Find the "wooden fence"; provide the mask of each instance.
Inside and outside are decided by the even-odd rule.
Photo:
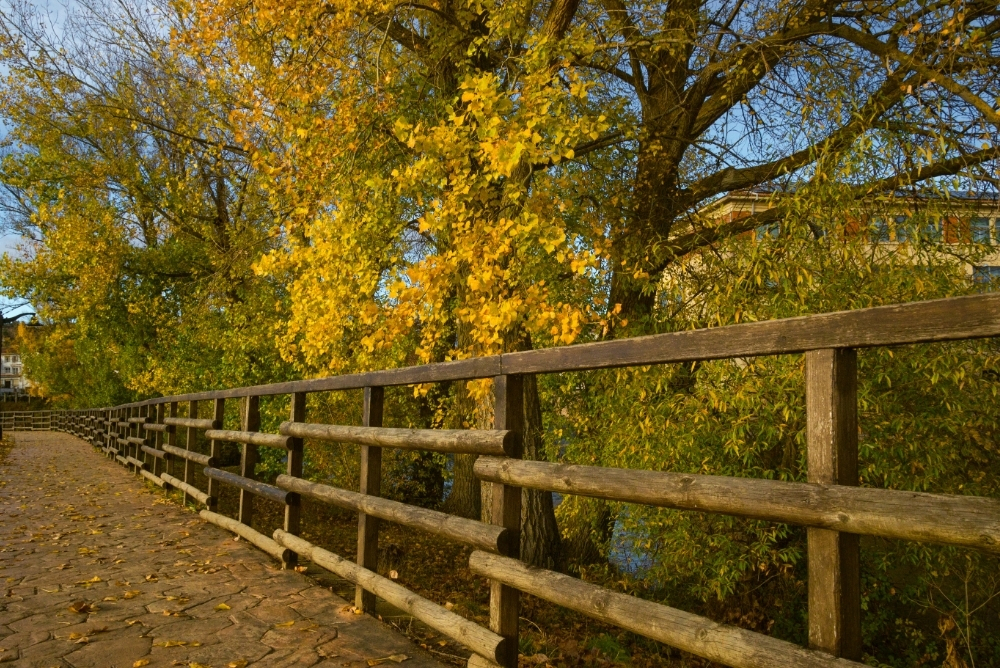
[[[857,349],[1000,336],[1000,295],[979,295],[525,352],[432,365],[152,399],[112,408],[52,413],[53,428],[76,434],[157,486],[175,488],[203,506],[202,517],[236,533],[290,567],[302,556],[357,585],[356,606],[372,613],[376,595],[471,649],[473,667],[517,666],[520,591],[719,663],[748,668],[783,666],[857,666],[861,655],[859,535],[948,544],[1000,554],[1000,503],[998,499],[858,487]],[[795,353],[805,355],[808,469],[805,483],[522,461],[522,384],[525,375],[605,368]],[[809,648],[601,588],[556,572],[529,567],[518,560],[523,487],[692,511],[718,513],[807,526]],[[468,566],[491,581],[488,630],[376,573],[378,522],[383,519],[474,546]],[[492,525],[380,498],[381,452],[385,447],[480,455],[474,472],[492,487]],[[382,427],[384,387],[493,377],[495,396],[494,429],[481,431],[397,429]],[[358,552],[355,564],[299,538],[300,500],[303,496],[358,512]],[[361,449],[360,491],[350,491],[302,480],[303,439],[357,444]],[[307,392],[364,389],[363,425],[347,426],[307,423],[305,413]],[[269,537],[250,528],[254,495],[285,505],[284,526]],[[290,394],[289,420],[274,434],[260,433],[259,397]],[[287,451],[287,472],[270,485],[255,480],[256,455],[261,447]],[[237,519],[215,512],[220,483],[241,489]],[[240,475],[216,467],[223,441],[243,444]],[[222,429],[225,401],[244,397],[241,430]],[[191,450],[199,431],[209,440],[208,455]],[[194,468],[201,466],[208,481],[205,491],[193,485]],[[182,428],[187,435],[184,449],[175,440]]]
[[[38,430],[45,431],[49,430],[53,427],[52,418],[55,412],[51,411],[4,411],[0,413],[0,426],[5,430],[32,431]]]

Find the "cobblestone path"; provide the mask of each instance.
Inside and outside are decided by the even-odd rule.
[[[374,618],[351,614],[347,602],[302,574],[282,570],[266,555],[156,493],[77,438],[56,432],[22,432],[15,434],[16,444],[0,474],[0,664],[20,666],[127,667],[137,666],[238,667],[401,665],[405,668],[440,668],[440,664]]]

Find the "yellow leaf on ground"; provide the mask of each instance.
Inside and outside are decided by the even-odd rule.
[[[138,659],[140,660],[136,660],[133,664],[133,668],[140,668],[149,664],[151,660],[147,659]]]
[[[291,621],[275,624],[276,629],[277,628],[285,628],[293,626],[295,622],[294,620]]]
[[[225,603],[221,603],[213,608],[217,611],[226,611],[231,609],[231,607]]]
[[[137,590],[129,590],[131,591],[126,591],[124,595],[123,596],[124,599],[131,599],[139,595],[140,595],[141,592]]]

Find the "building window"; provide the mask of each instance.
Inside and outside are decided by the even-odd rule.
[[[10,380],[5,380],[3,386],[6,389],[11,389],[12,387],[12,385]]]
[[[763,240],[765,236],[769,236],[772,238],[777,238],[780,230],[780,225],[777,223],[766,225],[762,225],[755,228],[755,237],[758,241]]]
[[[878,243],[886,243],[890,241],[890,232],[888,222],[880,218],[876,218],[873,222],[871,234],[872,236],[872,241]]]
[[[943,219],[928,218],[922,229],[921,235],[925,240],[938,242],[943,238]]]
[[[903,243],[909,241],[911,237],[911,230],[909,226],[909,217],[901,215],[894,218],[895,241],[898,243]]]
[[[1000,266],[975,266],[973,270],[972,278],[974,283],[982,284],[985,287],[989,287],[993,283],[1000,281]]]
[[[991,244],[989,219],[985,217],[974,217],[970,221],[971,239],[972,243]]]

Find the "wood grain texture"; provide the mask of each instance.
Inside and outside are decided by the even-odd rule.
[[[857,355],[853,349],[825,349],[806,352],[807,466],[807,480],[813,483],[853,487],[858,485]],[[861,622],[860,546],[858,535],[819,528],[809,528],[807,534],[809,646],[845,658],[860,660],[862,653]],[[905,523],[912,510],[898,519]]]
[[[313,499],[372,516],[401,525],[421,530],[487,551],[497,552],[509,545],[512,539],[512,533],[505,528],[395,501],[358,493],[279,474],[275,484],[279,487]]]
[[[258,481],[254,480],[223,470],[211,467],[205,467],[204,474],[209,479],[229,484],[264,498],[283,504],[298,504],[298,494]]]
[[[154,484],[162,488],[166,486],[166,482],[160,477],[149,471],[140,468],[139,472],[142,477]]]
[[[274,541],[309,559],[315,564],[351,582],[371,590],[386,601],[436,630],[450,637],[478,654],[494,658],[504,652],[505,641],[502,637],[422,597],[394,582],[352,562],[279,529],[274,532]]]
[[[377,569],[378,551],[379,518],[360,511],[358,518],[358,539],[356,560],[360,567],[373,571]],[[359,492],[361,496],[380,497],[381,493],[382,459],[382,448],[366,444],[361,447],[359,483]],[[363,391],[363,428],[378,431],[383,427],[384,390],[382,387],[366,387]],[[376,595],[359,584],[356,588],[355,607],[368,614],[376,614]]]
[[[302,438],[294,438],[289,445],[287,453],[286,468],[286,475],[297,478],[302,478],[304,452]],[[284,517],[284,531],[292,535],[298,535],[300,530],[301,512],[301,504],[286,505]],[[306,394],[302,392],[296,392],[290,396],[289,417],[292,422],[305,422],[306,416]],[[284,569],[292,569],[297,563],[297,555],[293,550],[282,563]]]
[[[164,444],[162,448],[164,452],[171,454],[192,462],[206,466],[215,466],[215,459],[207,455],[183,449],[178,447]]]
[[[1000,295],[993,294],[919,302],[671,333],[548,349],[505,354],[502,363],[504,373],[537,373],[784,354],[831,348],[853,348],[1000,336]]]
[[[484,481],[505,483],[535,489],[685,510],[717,513],[904,540],[960,545],[1000,554],[1000,499],[769,480],[610,468],[481,457],[475,465],[475,473]]]
[[[769,636],[714,622],[707,618],[602,588],[556,572],[530,567],[515,559],[477,551],[470,556],[470,569],[474,572],[548,601],[707,659],[736,668],[860,668],[862,664],[804,648]]]
[[[161,474],[161,479],[168,484],[184,492],[188,496],[207,506],[209,503],[208,494],[193,486],[169,474]]]
[[[280,545],[272,539],[260,533],[246,525],[236,520],[209,510],[202,510],[199,514],[202,519],[235,533],[274,558],[281,561],[286,557],[287,548]]]
[[[490,580],[490,628],[507,640],[505,653],[495,658],[503,668],[518,668],[520,591],[498,580]],[[523,377],[519,376],[497,376],[494,380],[494,427],[509,432],[508,455],[518,461],[522,455],[521,439],[524,429]],[[521,531],[522,489],[505,482],[492,483],[491,498],[492,505],[490,518],[493,524],[503,527],[519,540]],[[507,545],[504,554],[509,557],[519,557],[520,543],[516,540]]]
[[[1000,294],[984,294],[901,304],[696,330],[522,352],[391,370],[164,397],[122,405],[126,407],[175,401],[190,401],[354,389],[370,386],[396,386],[490,377],[504,374],[548,373],[601,368],[794,353],[830,348],[858,348],[1000,336]]]
[[[209,430],[221,428],[221,420],[176,417],[169,417],[164,420],[165,425],[178,427],[184,427],[190,429]]]
[[[154,432],[167,433],[175,431],[175,426],[170,424],[146,423],[143,427],[145,431],[150,432]]]
[[[261,436],[270,436],[256,433],[259,429],[260,425],[259,397],[251,396],[243,399],[241,422],[242,431],[234,432],[244,439],[241,455],[241,474],[244,478],[256,480],[256,467],[258,460],[258,445],[255,441]],[[242,488],[240,493],[238,519],[242,524],[252,525],[254,506],[252,493]],[[206,437],[215,440],[230,440],[214,435],[220,433],[213,430],[206,431]]]
[[[287,449],[292,437],[283,435],[256,432],[229,430],[213,430],[205,431],[205,437],[210,439],[260,446]]]
[[[141,448],[143,452],[148,454],[159,459],[169,459],[171,455],[164,450],[155,448],[144,444]]]
[[[419,429],[384,428],[380,427],[331,425],[307,423],[283,422],[279,429],[280,434],[309,439],[383,447],[424,450],[455,454],[478,454],[502,456],[510,456],[513,435],[503,430]]]

